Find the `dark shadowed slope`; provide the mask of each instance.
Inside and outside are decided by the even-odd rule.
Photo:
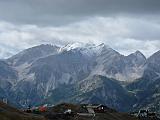
[[[0,120],[46,120],[42,117],[40,117],[27,114],[17,109],[5,104],[1,102],[0,103]]]

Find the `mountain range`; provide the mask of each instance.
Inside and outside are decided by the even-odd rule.
[[[146,58],[139,50],[127,56],[121,54],[108,46],[104,44],[97,45],[89,44],[74,43],[63,46],[49,45],[41,45],[30,48],[23,51],[9,58],[4,60],[0,60],[0,99],[7,98],[11,104],[13,104],[18,107],[26,107],[29,105],[33,106],[44,103],[57,104],[62,102],[83,103],[99,103],[104,104],[121,111],[129,111],[148,107],[157,111],[160,111],[160,88],[160,50],[148,58]]]

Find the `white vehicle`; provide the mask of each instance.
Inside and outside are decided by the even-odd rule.
[[[65,114],[71,114],[72,112],[72,110],[71,109],[67,109],[64,113]]]

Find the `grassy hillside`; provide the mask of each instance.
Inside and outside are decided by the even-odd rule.
[[[0,103],[0,120],[47,120],[43,118],[45,117],[37,116],[25,113],[19,110],[12,107],[1,102]]]
[[[15,108],[5,104],[1,102],[0,103],[0,120],[93,120],[93,116],[83,116],[76,113],[87,113],[87,110],[82,106],[84,105],[65,104],[67,103],[60,104],[51,108],[50,110],[43,114],[39,115],[25,113]],[[137,119],[125,113],[121,113],[117,112],[114,110],[108,108],[108,111],[104,113],[96,113],[94,120],[137,120]],[[72,115],[66,115],[62,113],[67,109],[71,109],[74,114]],[[44,114],[44,118],[43,116]],[[61,113],[63,114],[60,114]]]
[[[138,119],[134,117],[129,115],[126,113],[120,113],[112,109],[108,108],[108,110],[104,113],[96,113],[95,117],[91,116],[84,116],[76,114],[69,116],[63,116],[57,117],[58,115],[57,116],[52,114],[55,113],[63,113],[63,111],[65,111],[67,109],[71,109],[73,113],[87,113],[87,110],[83,107],[81,107],[85,105],[81,105],[69,104],[64,103],[53,107],[50,111],[50,115],[53,115],[51,118],[54,120],[94,120],[92,119],[97,120],[136,120]]]

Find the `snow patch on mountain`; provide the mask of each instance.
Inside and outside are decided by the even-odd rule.
[[[60,48],[60,52],[69,51],[75,51],[73,50],[79,51],[84,55],[90,57],[96,56],[100,54],[104,48],[109,48],[107,49],[111,48],[103,43],[98,45],[94,44],[86,43],[88,44],[84,43],[72,43],[74,44],[69,44],[65,46]]]

